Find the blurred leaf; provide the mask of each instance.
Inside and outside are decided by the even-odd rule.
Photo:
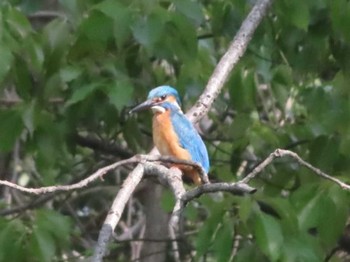
[[[346,193],[342,189],[335,185],[332,185],[327,189],[326,194],[323,194],[321,199],[322,203],[322,206],[320,214],[319,224],[318,231],[319,229],[320,238],[327,248],[330,249],[334,247],[339,240],[339,236],[343,233],[346,223],[347,223],[348,213],[346,210],[348,205],[348,197]]]
[[[15,110],[0,110],[0,132],[1,136],[0,143],[0,151],[6,152],[12,150],[13,147],[16,141],[22,133],[24,125],[23,124],[21,116],[19,112]]]
[[[103,43],[107,42],[108,40],[112,39],[113,35],[113,25],[112,20],[103,13],[99,11],[95,10],[93,10],[82,22],[80,26],[80,30],[81,34],[85,34],[88,38],[89,39],[95,41],[100,41]]]
[[[130,25],[132,22],[132,15],[130,11],[127,7],[116,1],[112,0],[108,0],[102,2],[94,7],[94,8],[99,10],[112,19],[113,19],[114,23],[113,29],[114,33],[114,36],[119,47],[121,48],[124,43],[130,35],[131,34]]]
[[[22,110],[22,118],[25,128],[30,132],[28,133],[32,136],[36,126],[36,121],[35,117],[36,113],[36,106],[35,101],[30,102],[32,103],[26,104],[25,104]]]
[[[53,239],[51,235],[46,231],[37,226],[38,227],[34,227],[33,232],[31,236],[30,246],[30,250],[32,254],[32,257],[36,257],[39,261],[47,262],[52,261],[52,259],[55,253],[55,244]]]
[[[307,261],[314,262],[321,261],[323,258],[319,256],[317,252],[315,252],[314,248],[311,243],[309,238],[305,235],[303,236],[295,237],[293,236],[287,237],[284,242],[283,249],[283,256],[282,260],[286,262],[303,261]]]
[[[310,146],[310,162],[316,166],[317,166],[325,171],[332,171],[333,167],[337,158],[337,153],[339,150],[339,140],[335,137],[329,137],[321,136],[316,138]]]
[[[16,57],[15,64],[13,68],[14,80],[14,82],[16,86],[16,90],[18,94],[21,98],[25,100],[29,100],[34,91],[33,80],[33,76],[32,76],[26,63],[21,57]]]
[[[63,82],[70,82],[79,77],[82,73],[82,69],[78,67],[74,66],[72,66],[68,65],[68,66],[61,68],[60,72],[60,76]]]
[[[114,82],[107,86],[107,94],[109,98],[111,103],[116,106],[116,108],[120,111],[124,106],[129,105],[132,97],[133,90],[133,86],[127,81],[114,81]]]
[[[174,14],[171,18],[171,20],[167,21],[165,29],[167,33],[165,41],[165,45],[169,48],[172,53],[176,55],[181,59],[185,61],[193,59],[197,54],[197,41],[195,29],[193,25],[189,21],[187,18],[179,14]]]
[[[163,34],[164,30],[164,25],[166,21],[166,17],[165,16],[162,12],[158,11],[146,17],[140,17],[135,23],[132,28],[133,34],[136,40],[141,44],[148,48],[153,48],[155,43],[160,40]]]
[[[39,73],[42,69],[45,58],[45,56],[43,48],[41,43],[36,39],[28,39],[26,42],[26,49],[28,53],[28,57],[30,65],[35,69],[35,71]]]
[[[281,253],[281,249],[283,246],[283,239],[284,239],[281,228],[280,224],[278,223],[276,219],[269,215],[265,215],[264,213],[257,214],[257,215],[254,227],[254,232],[256,240],[258,245],[265,254],[273,261],[277,261],[280,257]]]
[[[204,224],[200,229],[196,242],[197,257],[198,256],[199,257],[205,254],[208,250],[212,243],[212,238],[215,231],[218,226],[219,226],[223,216],[224,212],[224,210],[220,210],[220,208],[216,208],[215,210],[211,210],[211,214]]]
[[[20,220],[16,219],[17,220],[10,221],[2,220],[0,223],[2,229],[0,233],[0,261],[25,261],[26,256],[27,256],[25,248],[25,242],[27,237],[26,229]]]
[[[224,262],[229,261],[231,254],[233,246],[233,233],[234,235],[232,224],[231,226],[231,221],[227,219],[225,219],[222,224],[222,225],[216,234],[215,240],[213,246],[214,251],[216,254],[217,260],[215,261],[220,261]]]
[[[0,68],[0,83],[2,82],[7,74],[10,70],[12,66],[13,56],[10,49],[4,44],[0,44],[0,55],[1,59]],[[1,85],[0,87],[0,91],[2,89],[3,85]]]
[[[299,0],[291,1],[285,0],[280,2],[279,1],[280,6],[279,8],[279,12],[281,12],[281,17],[290,23],[297,27],[306,31],[307,31],[310,20],[310,14],[308,5],[306,1]]]
[[[8,26],[9,30],[13,33],[15,37],[20,38],[18,39],[24,38],[32,31],[31,26],[29,22],[23,13],[22,13],[18,10],[15,8],[11,8],[11,7],[7,9],[6,18],[6,23]]]
[[[246,261],[253,262],[266,262],[270,261],[260,252],[261,251],[254,246],[256,245],[246,244],[239,249],[236,256],[235,257],[234,261],[237,262],[248,262]]]
[[[37,215],[36,222],[41,229],[51,234],[54,238],[56,242],[57,246],[64,247],[68,245],[69,238],[69,234],[71,229],[71,225],[70,221],[68,217],[64,216],[57,212],[52,210],[46,210],[42,209],[37,212]],[[59,228],[59,230],[56,229]]]
[[[197,26],[203,23],[205,18],[202,12],[202,7],[199,3],[194,1],[180,0],[175,0],[174,3],[178,11],[185,15],[187,17],[194,21]]]
[[[349,44],[350,40],[350,4],[348,1],[344,0],[335,0],[330,2],[330,6],[332,23],[334,30],[339,33],[346,39]]]
[[[92,94],[100,85],[100,83],[92,82],[94,83],[89,84],[85,86],[80,87],[76,90],[74,90],[72,95],[67,101],[65,105],[67,107],[68,107],[83,100],[88,96]]]
[[[253,204],[254,204],[251,197],[247,196],[244,196],[241,200],[240,202],[239,213],[240,220],[244,223],[247,222],[252,213]]]

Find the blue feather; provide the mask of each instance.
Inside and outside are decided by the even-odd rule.
[[[207,174],[210,167],[208,155],[206,147],[202,139],[192,124],[186,116],[175,106],[170,103],[166,102],[161,105],[165,108],[170,109],[171,113],[171,120],[173,128],[179,139],[179,143],[184,149],[188,150],[191,156],[193,161],[201,164]]]

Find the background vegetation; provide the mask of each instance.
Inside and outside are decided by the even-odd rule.
[[[58,1],[2,0],[0,7],[0,177],[30,187],[70,183],[80,180],[106,164],[149,150],[152,146],[150,113],[136,117],[128,115],[128,108],[145,98],[151,88],[165,83],[175,86],[182,96],[185,110],[194,103],[203,89],[216,64],[252,6],[253,1],[237,0],[206,1],[78,0],[62,0]],[[198,126],[208,148],[212,166],[210,174],[211,181],[234,181],[242,177],[276,148],[287,148],[299,154],[302,158],[331,175],[349,183],[350,159],[350,2],[346,0],[278,0],[273,6],[256,33],[245,56],[241,60],[210,112]],[[251,184],[259,189],[256,194],[248,196],[219,195],[202,197],[188,205],[183,229],[186,237],[181,252],[185,259],[208,261],[322,261],[344,261],[339,252],[333,255],[334,248],[349,249],[346,226],[349,215],[349,194],[330,182],[321,179],[292,161],[284,158],[270,166]],[[0,261],[73,261],[90,256],[108,208],[130,168],[124,168],[106,176],[106,180],[79,191],[33,197],[1,187]],[[156,227],[167,222],[158,214],[170,212],[174,201],[165,188],[155,198],[150,192],[155,184],[149,181],[141,185],[127,208],[106,261],[129,261],[137,258],[150,240],[143,234],[144,218],[152,210]],[[165,233],[163,238],[160,260],[172,260],[171,246]],[[151,203],[160,203],[161,208],[150,209]],[[140,238],[142,242],[129,241]]]

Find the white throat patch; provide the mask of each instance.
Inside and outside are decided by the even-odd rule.
[[[167,110],[166,109],[160,106],[152,106],[151,109],[153,113],[163,113]]]

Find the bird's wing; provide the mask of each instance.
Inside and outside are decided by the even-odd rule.
[[[192,124],[186,116],[178,111],[176,111],[171,113],[171,119],[174,130],[177,135],[179,139],[180,144],[184,149],[188,150],[194,162],[200,163],[207,173],[208,173],[210,165],[207,150],[205,145],[202,139]]]

